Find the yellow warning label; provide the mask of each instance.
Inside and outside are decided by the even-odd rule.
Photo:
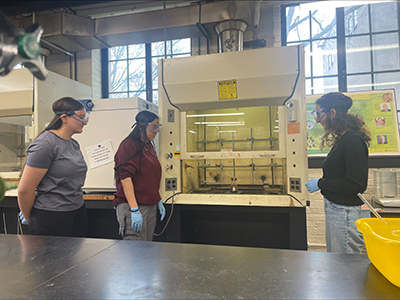
[[[174,152],[174,156],[180,156],[180,152]]]
[[[218,84],[219,100],[229,99],[233,99],[237,98],[237,85],[236,80],[229,80],[227,81],[219,81]]]

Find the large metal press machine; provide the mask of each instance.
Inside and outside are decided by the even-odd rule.
[[[187,204],[236,205],[257,206],[304,206],[309,197],[304,185],[308,179],[306,132],[306,117],[304,67],[304,50],[302,46],[270,48],[216,54],[159,60],[159,110],[162,127],[159,136],[159,158],[163,168],[161,186],[161,193],[164,200],[174,195],[174,203]]]

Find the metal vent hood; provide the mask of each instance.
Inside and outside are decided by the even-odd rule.
[[[104,48],[108,46],[100,41],[95,37],[95,20],[90,18],[78,16],[73,14],[61,12],[48,15],[37,16],[34,21],[43,27],[44,32],[41,38],[64,49],[72,52]],[[32,22],[32,18],[25,18],[21,20],[23,28],[27,28]]]
[[[197,5],[180,8],[168,9],[166,15],[167,39],[176,39],[190,37],[199,37],[203,36],[196,24],[201,23],[211,35],[215,35],[214,26],[223,21],[233,19],[240,19],[245,21],[250,24],[251,8],[251,1],[224,1],[200,5],[202,6]],[[164,11],[155,11],[152,12],[100,19],[97,19],[95,23],[96,27],[95,32],[98,39],[104,43],[113,46],[124,45],[129,44],[154,42],[164,40]]]
[[[64,12],[37,16],[34,22],[40,24],[44,30],[42,39],[54,44],[68,51],[72,52],[132,44],[156,42],[164,40],[164,10],[158,10],[104,18],[94,19]],[[166,35],[168,40],[192,37],[202,37],[204,33],[199,30],[199,23],[210,35],[215,35],[214,28],[216,24],[228,20],[241,20],[250,25],[254,25],[254,19],[259,20],[260,9],[254,9],[254,1],[220,1],[201,5],[196,4],[166,10]],[[31,17],[21,18],[21,27],[26,28],[33,22]]]

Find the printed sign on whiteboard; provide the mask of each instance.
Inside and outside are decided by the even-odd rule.
[[[114,162],[114,152],[111,144],[111,140],[107,140],[92,146],[86,147],[86,152],[89,162],[90,169],[93,169],[104,165],[109,164]]]

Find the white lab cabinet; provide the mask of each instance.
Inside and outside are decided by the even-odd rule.
[[[114,155],[123,139],[132,131],[132,126],[135,122],[135,117],[137,113],[143,110],[148,110],[158,114],[158,106],[140,98],[135,97],[131,98],[103,99],[93,100],[93,107],[89,117],[89,122],[84,128],[82,134],[73,136],[80,144],[81,150],[84,156],[88,166],[88,170],[83,190],[86,192],[110,192],[115,191],[114,174]]]
[[[43,130],[46,123],[50,122],[54,115],[52,108],[53,102],[63,97],[72,97],[78,100],[88,99],[92,99],[92,91],[91,87],[49,71],[46,80],[42,81],[36,79],[26,68],[13,70],[10,74],[0,78],[0,175],[4,178],[18,178],[20,171],[24,164],[26,159],[26,149],[35,137]]]

